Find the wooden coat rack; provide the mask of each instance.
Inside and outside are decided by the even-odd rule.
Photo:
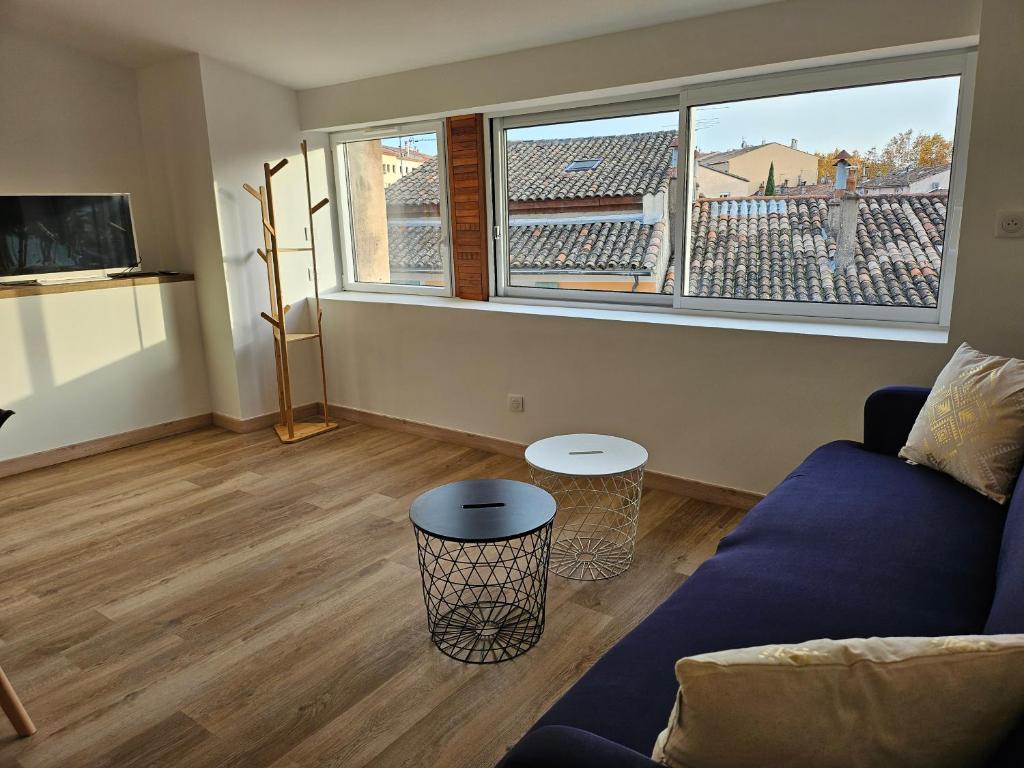
[[[279,406],[282,421],[274,427],[282,442],[293,443],[335,429],[338,425],[329,419],[323,337],[322,312],[320,305],[313,216],[329,204],[328,198],[324,198],[314,205],[311,196],[307,143],[302,139],[300,146],[304,165],[309,231],[309,247],[281,247],[278,242],[272,182],[272,177],[287,165],[288,159],[283,159],[273,166],[264,162],[264,183],[258,190],[247,184],[242,187],[260,202],[264,247],[256,251],[266,264],[271,313],[261,312],[261,316],[273,327]],[[311,256],[315,306],[315,332],[289,333],[286,326],[286,316],[291,306],[284,303],[281,286],[280,265],[281,253],[308,252]],[[318,341],[322,391],[322,420],[310,422],[296,422],[293,409],[289,354],[289,344],[308,341],[313,339]]]

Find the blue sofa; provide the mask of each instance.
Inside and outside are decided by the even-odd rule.
[[[1003,507],[941,473],[908,464],[896,456],[929,392],[924,388],[890,387],[873,393],[865,403],[864,444],[841,440],[818,448],[743,519],[742,523],[721,542],[717,552],[651,615],[606,653],[534,726],[500,763],[500,768],[653,768],[649,755],[657,735],[665,727],[677,688],[673,665],[680,657],[732,648],[830,638],[1024,632],[1024,479],[1019,479],[1012,500]],[[1024,765],[1024,716],[1019,726],[985,764],[992,768]]]

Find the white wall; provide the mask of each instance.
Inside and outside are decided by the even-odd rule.
[[[0,406],[17,411],[0,436],[0,460],[210,412],[210,407],[193,282],[0,299]],[[165,218],[149,184],[143,147],[135,73],[30,37],[0,31],[0,100],[5,114],[0,126],[3,163],[0,173],[0,194],[59,192],[131,192],[140,255],[145,268],[187,268],[166,244]]]
[[[199,56],[188,55],[155,64],[136,73],[147,168],[153,190],[161,211],[162,245],[169,260],[195,273],[197,299],[213,412],[238,418],[241,414],[238,374],[235,367],[225,272],[220,243]]]
[[[16,411],[0,434],[0,461],[211,412],[193,282],[179,282],[0,299],[0,359],[5,360],[0,382],[0,406]]]
[[[160,248],[159,213],[153,204],[145,169],[134,75],[131,71],[92,59],[51,43],[0,29],[0,101],[4,116],[0,123],[0,146],[3,150],[0,172],[0,194],[72,192],[89,193],[130,192],[140,256],[146,269],[167,268]]]
[[[301,91],[299,95],[302,128],[317,129],[445,113],[456,114],[492,105],[605,89],[628,92],[638,84],[693,77],[711,73],[968,36],[976,34],[982,0],[816,0],[791,0],[575,41]]]
[[[201,57],[201,73],[221,247],[233,344],[233,359],[238,379],[241,417],[247,418],[278,410],[271,327],[260,317],[260,311],[270,312],[266,266],[255,250],[264,246],[259,203],[241,188],[245,181],[257,189],[263,182],[263,163],[288,158],[288,165],[272,178],[280,246],[309,247],[306,187],[299,144],[303,136],[299,128],[296,92],[207,57]],[[309,253],[283,253],[281,259],[284,302],[295,306],[287,315],[290,332],[313,331],[313,318],[304,300],[312,291]],[[320,379],[315,340],[291,345],[293,401],[296,405],[320,399]],[[337,286],[331,208],[318,213],[314,219],[322,291]],[[325,134],[308,135],[310,144],[311,188],[314,202],[329,194]]]
[[[967,185],[950,343],[943,345],[668,326],[348,301],[331,302],[326,308],[332,402],[442,426],[524,442],[549,434],[572,430],[609,431],[630,436],[650,447],[652,470],[753,491],[767,491],[816,445],[837,438],[860,439],[862,400],[873,388],[894,383],[928,384],[961,340],[995,353],[1024,356],[1024,241],[994,239],[995,209],[1024,207],[1024,156],[1018,150],[1024,124],[1024,10],[1019,0],[984,0]],[[857,13],[885,23],[836,27],[838,5],[798,0],[670,26],[680,49],[675,50],[665,30],[645,30],[541,49],[537,55],[516,54],[301,93],[305,127],[396,117],[399,108],[419,113],[487,103],[490,85],[501,95],[532,99],[573,84],[593,88],[616,85],[626,76],[643,81],[771,57],[797,59],[822,54],[829,45],[865,45],[867,38],[892,45],[937,37],[956,37],[978,33],[978,3],[864,1]],[[507,413],[504,396],[512,392],[526,395],[526,413]],[[709,33],[725,23],[734,31],[729,38]]]

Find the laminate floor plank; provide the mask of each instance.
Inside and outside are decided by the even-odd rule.
[[[92,768],[182,766],[188,768],[430,768],[487,768],[605,651],[683,582],[742,517],[742,512],[650,489],[643,494],[634,564],[611,581],[583,582],[550,577],[546,631],[538,646],[516,660],[496,665],[465,665],[442,655],[429,643],[409,507],[415,496],[443,483],[486,476],[530,480],[523,460],[420,436],[346,422],[336,431],[290,446],[282,445],[270,430],[237,435],[212,427],[0,480],[0,659],[40,730],[30,739],[16,739],[5,720],[0,720],[0,768]]]

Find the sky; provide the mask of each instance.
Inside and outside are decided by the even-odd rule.
[[[958,76],[918,81],[867,86],[698,107],[694,109],[697,147],[702,151],[720,151],[739,147],[744,140],[752,145],[771,140],[786,144],[796,137],[800,149],[810,152],[828,152],[835,148],[866,151],[874,146],[880,150],[891,136],[910,127],[916,133],[939,133],[951,139],[954,131],[959,82]],[[676,129],[677,112],[514,129],[508,131],[508,140],[580,137]]]
[[[738,148],[744,140],[752,145],[772,140],[788,145],[793,138],[797,139],[799,148],[809,152],[828,152],[836,148],[865,151],[875,147],[880,150],[891,136],[908,128],[917,133],[939,133],[951,139],[954,132],[959,83],[959,76],[859,87],[695,107],[696,146],[704,152]],[[509,141],[595,136],[678,129],[677,112],[655,114],[512,129],[506,133]],[[405,143],[428,155],[437,155],[437,141],[433,132],[383,139],[383,145],[398,147]]]

